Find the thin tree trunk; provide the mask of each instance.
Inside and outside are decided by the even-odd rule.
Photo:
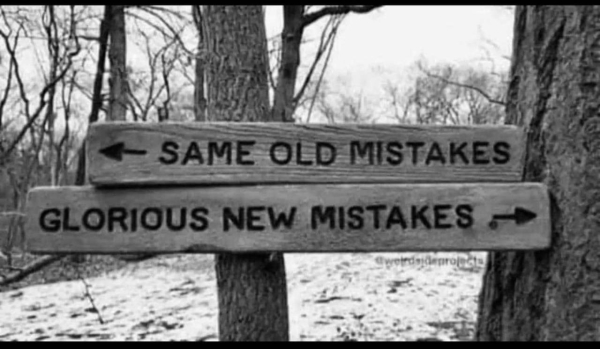
[[[103,100],[102,95],[103,75],[104,77],[105,68],[106,54],[108,43],[110,20],[110,5],[106,5],[103,18],[100,24],[99,47],[98,59],[93,87],[92,108],[88,120],[88,125],[98,121],[99,117],[99,113],[101,109]],[[85,141],[78,152],[78,163],[75,181],[75,185],[85,185]]]
[[[114,121],[125,121],[128,102],[127,68],[126,63],[126,43],[125,20],[124,5],[106,5],[110,7],[110,23],[109,30],[110,42],[109,49],[110,71],[110,97],[108,119]]]
[[[92,104],[91,111],[87,121],[89,125],[98,121],[101,108],[103,103],[102,92],[103,78],[105,70],[106,56],[108,43],[111,18],[111,5],[105,5],[104,14],[100,24],[98,59],[93,87]],[[78,153],[78,159],[75,182],[75,186],[81,186],[87,184],[86,175],[86,145],[84,141]],[[81,263],[85,260],[85,255],[75,255],[71,257],[71,261]]]
[[[265,35],[262,6],[207,6],[204,19],[207,23],[205,32],[208,55],[206,70],[208,101],[207,115],[211,121],[266,121],[269,117],[268,82],[266,57],[267,43]],[[286,278],[283,254],[273,254],[271,260],[268,254],[217,254],[215,263],[218,291],[219,315],[219,331],[221,341],[285,341],[289,339]]]
[[[600,341],[600,79],[600,6],[518,6],[516,10],[510,87],[508,92],[507,123],[524,126],[528,132],[527,158],[524,180],[547,183],[552,198],[552,247],[549,251],[520,253],[491,253],[487,267],[481,296],[476,338],[481,341]]]
[[[284,122],[294,121],[293,116],[293,101],[298,68],[300,63],[300,47],[304,28],[303,23],[304,5],[283,5],[284,17],[284,27],[281,34],[282,40],[282,46],[281,61],[278,72],[277,83],[274,98],[271,120],[275,121]]]
[[[110,42],[108,49],[108,53],[110,65],[109,93],[110,97],[108,109],[107,121],[126,121],[128,101],[128,82],[126,60],[127,51],[126,47],[125,6],[121,5],[106,5],[110,16],[108,23],[108,31]],[[116,256],[119,260],[132,261],[142,261],[156,256],[152,254],[120,254]]]
[[[53,84],[48,92],[48,101],[45,118],[48,120],[48,162],[50,166],[50,182],[51,186],[56,186],[58,185],[60,169],[57,165],[55,159],[59,159],[59,151],[56,147],[55,134],[55,120],[56,116],[54,103],[56,94],[57,84]],[[50,4],[47,8],[50,21],[46,29],[48,37],[47,47],[50,58],[50,72],[48,81],[54,81],[57,79],[59,60],[59,48],[56,42],[56,22],[54,6]]]
[[[206,113],[207,103],[205,91],[205,72],[206,50],[204,28],[205,25],[202,12],[199,5],[192,5],[192,11],[196,26],[198,35],[197,56],[195,62],[195,74],[194,97],[194,101],[195,121],[206,121]]]

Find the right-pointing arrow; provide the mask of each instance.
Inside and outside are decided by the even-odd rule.
[[[503,214],[493,215],[493,220],[514,220],[517,225],[521,225],[526,223],[536,218],[538,216],[533,212],[528,210],[517,206],[514,210],[514,214]]]

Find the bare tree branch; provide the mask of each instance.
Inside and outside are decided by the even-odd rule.
[[[186,47],[184,42],[181,37],[181,34],[184,28],[177,30],[173,27],[171,23],[162,15],[158,14],[153,11],[158,8],[150,6],[139,6],[138,9],[158,19],[170,32],[170,34],[161,28],[151,21],[140,16],[135,16],[136,18],[145,22],[163,34],[165,37],[174,39],[181,47],[186,54],[191,57],[195,55]],[[134,14],[128,11],[128,15],[132,15]],[[183,17],[180,13],[178,16]],[[166,11],[166,9],[162,9],[160,10]]]
[[[315,89],[308,112],[306,123],[310,122],[311,114],[317,98],[327,67],[330,60],[331,54],[333,50],[333,44],[331,44],[327,53],[324,63],[323,67],[321,70]]]
[[[465,84],[455,81],[450,80],[440,75],[431,72],[419,65],[420,70],[428,76],[434,78],[438,79],[443,82],[449,84],[463,88],[469,89],[475,91],[485,98],[491,103],[492,103],[504,106],[507,105],[505,101],[498,100],[493,98],[487,93],[481,89],[476,86]]]
[[[0,132],[3,128],[3,124],[4,108],[8,99],[11,88],[12,79],[14,66],[14,61],[9,59],[8,75],[4,92],[2,98],[0,102]],[[13,41],[13,48],[16,48],[18,41],[19,36],[17,34]],[[4,42],[7,45],[11,44],[7,41]]]
[[[14,66],[15,77],[17,80],[21,97],[25,106],[25,115],[27,116],[28,120],[17,136],[0,156],[2,158],[7,157],[16,147],[27,132],[32,132],[31,128],[45,107],[48,102],[46,98],[47,94],[51,91],[58,82],[63,80],[64,77],[70,69],[72,65],[73,58],[78,55],[80,51],[80,47],[78,46],[72,51],[65,52],[66,63],[62,70],[57,74],[55,78],[50,80],[44,87],[39,94],[39,104],[35,111],[31,114],[29,107],[30,103],[26,93],[26,90],[19,72],[19,66],[15,49],[10,47],[10,45],[6,45],[10,58],[13,62]],[[0,34],[6,43],[8,44],[8,37],[11,33],[6,33],[0,30]],[[0,11],[5,22],[8,24],[8,19],[3,8],[0,7]],[[23,27],[22,22],[19,26],[19,31]]]
[[[366,13],[385,5],[340,5],[338,6],[328,6],[324,8],[314,12],[310,13],[304,15],[302,21],[302,26],[305,27],[313,23],[321,18],[325,16],[332,15],[339,15],[351,13]]]
[[[333,47],[335,41],[335,37],[340,24],[342,23],[343,17],[339,16],[334,16],[336,17],[331,17],[325,28],[323,30],[320,41],[318,50],[306,76],[303,82],[299,91],[293,99],[294,109],[303,95],[322,56],[329,47]],[[329,27],[333,27],[328,31]]]
[[[27,277],[27,276],[40,270],[51,264],[60,260],[65,256],[62,255],[53,255],[49,256],[45,256],[35,260],[29,264],[19,269],[19,271],[11,273],[5,276],[0,275],[0,286],[5,286],[12,283],[20,281]]]

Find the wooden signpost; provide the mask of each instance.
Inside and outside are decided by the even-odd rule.
[[[257,252],[380,252],[494,250],[538,250],[550,247],[551,223],[547,188],[541,183],[521,183],[525,157],[525,134],[522,129],[510,126],[475,126],[327,125],[275,123],[140,123],[111,122],[91,125],[87,140],[87,173],[91,187],[72,187],[36,188],[29,192],[25,227],[28,249],[35,253],[234,253]]]
[[[200,252],[207,253],[230,252],[369,252],[475,250],[527,250],[548,248],[550,224],[547,193],[542,184],[428,184],[410,185],[400,184],[251,186],[242,188],[238,187],[174,188],[103,190],[90,187],[72,187],[38,188],[30,192],[26,224],[30,251],[39,253],[60,252],[102,253],[135,252],[170,253]]]
[[[95,186],[137,184],[169,184],[184,185],[230,183],[386,183],[469,182],[519,182],[522,177],[525,135],[521,129],[511,126],[426,126],[345,124],[341,125],[327,125],[275,123],[134,123],[113,122],[93,124],[90,128],[87,151],[89,182]]]
[[[550,245],[549,199],[544,185],[534,183],[513,183],[521,181],[524,159],[525,135],[522,129],[511,126],[476,126],[328,125],[275,123],[140,123],[113,122],[91,124],[87,142],[87,171],[92,187],[35,188],[28,198],[26,226],[28,248],[35,253],[151,253],[282,252],[372,252],[544,249]]]

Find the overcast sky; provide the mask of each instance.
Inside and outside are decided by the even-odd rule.
[[[367,14],[349,14],[340,27],[325,77],[333,91],[354,95],[358,93],[376,102],[381,100],[385,82],[392,82],[397,85],[411,81],[409,67],[421,57],[431,64],[440,63],[450,63],[462,65],[478,65],[485,64],[486,55],[490,56],[496,67],[496,71],[508,68],[509,61],[501,56],[510,56],[513,32],[513,14],[503,6],[410,6],[388,5]],[[267,6],[266,15],[267,37],[279,36],[283,20],[282,6]],[[142,42],[140,38],[129,36],[128,60],[133,66],[146,65],[146,58],[141,59],[137,52],[141,49],[134,44]],[[306,30],[304,39],[318,38],[327,19],[321,19]],[[311,62],[314,49],[310,44],[302,47],[302,63],[305,67]],[[32,67],[39,68],[35,55],[29,54],[22,57],[25,61],[29,60]],[[41,74],[34,69],[29,69],[28,74]],[[193,39],[190,48],[195,46]],[[90,72],[89,81],[93,77]]]
[[[381,89],[385,79],[402,80],[407,68],[422,56],[429,63],[451,63],[461,65],[489,65],[485,58],[489,55],[494,62],[496,71],[509,68],[509,60],[501,56],[510,56],[512,47],[513,13],[504,6],[411,6],[389,5],[367,14],[349,14],[339,31],[326,76],[331,81],[344,81],[337,86],[357,92],[376,95]],[[267,32],[270,37],[280,32],[282,24],[282,6],[267,6],[266,15]],[[319,28],[314,28],[306,35],[313,37],[319,33]],[[310,57],[303,53],[302,62],[308,64]],[[324,19],[318,24],[324,24]]]

